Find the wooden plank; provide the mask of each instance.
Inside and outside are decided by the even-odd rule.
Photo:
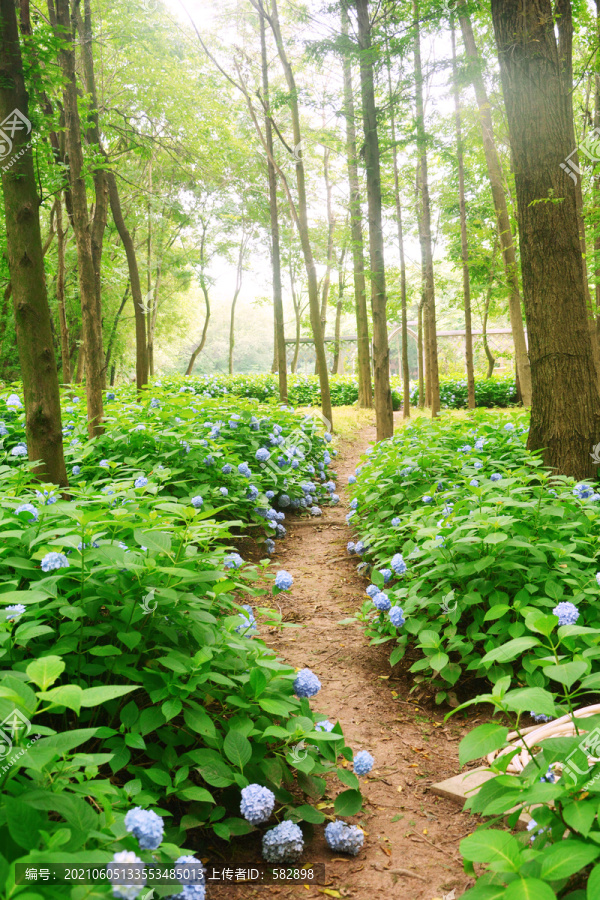
[[[487,767],[482,766],[467,772],[459,774],[429,787],[432,793],[450,800],[461,806],[487,781],[496,776]],[[531,817],[528,813],[521,812],[515,829],[521,831],[526,830]],[[514,808],[506,814],[505,821],[514,810]]]

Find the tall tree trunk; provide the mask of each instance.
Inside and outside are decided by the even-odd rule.
[[[396,141],[396,136],[394,102],[392,87],[391,68],[389,52],[386,40],[386,49],[389,101],[391,132],[393,153],[392,157],[393,165],[395,205],[400,266],[401,312],[401,362],[403,385],[403,419],[410,418],[410,375],[408,355],[408,330],[407,307],[406,274],[406,265],[403,236],[403,229],[402,210],[399,181],[398,152]]]
[[[56,0],[56,19],[62,43],[59,53],[64,83],[63,97],[65,118],[65,132],[72,200],[72,222],[77,248],[79,281],[82,318],[82,333],[83,341],[79,353],[85,352],[86,388],[89,437],[104,433],[102,393],[105,383],[104,356],[102,346],[102,324],[96,289],[96,280],[91,241],[90,222],[88,213],[81,131],[78,108],[74,42],[68,0]]]
[[[265,134],[268,151],[268,174],[270,221],[271,225],[271,255],[273,286],[274,324],[274,363],[278,374],[280,401],[286,405],[288,401],[287,368],[281,271],[280,236],[278,211],[276,171],[271,158],[273,154],[273,139],[269,100],[268,59],[266,45],[266,33],[264,15],[259,15],[260,28],[263,99],[265,107]],[[262,0],[259,1],[262,9]]]
[[[338,264],[338,295],[336,307],[334,353],[331,374],[339,374],[340,352],[341,322],[344,290],[345,286],[345,280],[344,263],[346,251],[346,247],[344,244]]]
[[[473,410],[476,404],[475,399],[475,386],[473,356],[471,302],[466,213],[466,208],[464,178],[464,160],[462,136],[460,101],[456,56],[456,42],[454,22],[454,16],[451,15],[452,68],[453,72],[453,87],[455,111],[456,142],[459,185],[461,249],[465,327],[465,348],[468,395],[468,407]]]
[[[596,0],[596,33],[595,37],[596,49],[594,81],[594,128],[600,131],[600,0]],[[600,342],[600,222],[594,222],[594,273],[595,295],[595,314],[597,338]],[[600,208],[600,165],[596,162],[594,168],[593,190],[594,204],[596,208]]]
[[[367,192],[369,216],[369,237],[373,331],[374,398],[375,407],[377,440],[382,440],[393,436],[393,410],[389,368],[389,353],[386,308],[387,303],[385,274],[379,146],[374,86],[373,57],[368,0],[355,0],[358,19],[358,38],[360,49],[360,69],[363,123],[365,138],[365,160],[367,179]]]
[[[111,362],[112,350],[117,331],[119,321],[128,298],[130,289],[130,282],[128,280],[121,302],[114,319],[107,345],[105,364],[107,370],[108,370]],[[111,368],[111,386],[114,382],[114,364]]]
[[[326,328],[328,301],[331,282],[331,272],[333,261],[333,247],[334,241],[335,219],[332,206],[332,188],[329,176],[329,157],[330,153],[329,148],[325,147],[323,162],[326,191],[326,202],[328,225],[327,258],[326,265],[326,271],[322,282],[320,319],[321,323],[321,331],[324,341],[326,334]],[[318,374],[318,360],[316,360],[315,369],[315,374]]]
[[[580,478],[591,477],[596,469],[590,453],[600,434],[600,398],[588,326],[583,265],[574,185],[560,165],[575,146],[572,101],[572,14],[569,0],[558,0],[553,14],[550,0],[492,0],[492,13],[515,172],[524,297],[528,327],[532,380],[532,408],[528,447],[533,450],[542,449],[544,463],[564,475]]]
[[[29,460],[38,462],[35,471],[53,483],[63,486],[68,484],[63,449],[59,386],[46,285],[39,217],[39,205],[29,134],[31,129],[14,0],[0,0],[0,118],[4,125],[12,124],[13,155],[2,168],[7,251],[26,416],[26,435]]]
[[[62,204],[62,194],[58,193],[55,204],[57,243],[57,276],[56,289],[60,331],[62,367],[62,383],[67,384],[71,382],[71,377],[69,347],[69,335],[65,304],[65,284],[66,276],[65,249],[67,228],[63,229]]]
[[[152,289],[152,260],[153,244],[152,221],[153,164],[153,163],[151,155],[148,166],[148,188],[147,211],[147,229],[146,290],[145,305],[146,325],[145,329],[146,337],[146,347],[148,375],[153,377],[154,371],[153,344],[150,339],[152,328],[152,320],[154,308],[154,301]]]
[[[436,324],[435,294],[429,189],[428,179],[427,140],[425,125],[423,93],[423,80],[420,45],[419,0],[413,0],[414,22],[414,55],[417,145],[418,149],[420,174],[419,178],[421,215],[420,241],[424,284],[425,308],[425,346],[426,364],[431,394],[430,401],[432,418],[437,416],[440,410],[439,381]]]
[[[233,376],[234,343],[235,345],[235,310],[242,284],[244,255],[246,246],[246,236],[243,230],[240,244],[236,274],[236,285],[231,307],[230,320],[229,345],[229,374]]]
[[[424,409],[425,403],[424,353],[423,326],[423,298],[418,305],[418,336],[417,340],[418,362],[418,372],[419,394],[418,405],[420,409]]]
[[[469,64],[470,79],[474,87],[481,125],[483,146],[494,205],[507,284],[509,291],[509,313],[515,351],[515,357],[523,403],[526,407],[531,405],[531,374],[523,323],[517,261],[512,236],[506,195],[504,189],[501,166],[495,141],[490,104],[484,84],[481,65],[472,27],[465,0],[458,0],[457,6],[466,53]]]
[[[344,88],[344,113],[346,125],[346,150],[350,198],[349,202],[354,281],[355,309],[357,328],[358,381],[359,387],[358,406],[364,408],[373,408],[373,395],[371,374],[369,330],[365,283],[361,199],[359,179],[354,97],[350,56],[347,51],[342,57]],[[349,29],[349,18],[345,3],[340,3],[342,32],[347,38]]]
[[[492,295],[493,284],[495,276],[496,258],[498,247],[499,238],[496,234],[493,251],[492,260],[484,304],[482,323],[482,340],[484,349],[488,363],[488,367],[486,375],[486,379],[491,378],[495,364],[495,359],[489,346],[487,331],[488,318]]]
[[[200,247],[200,269],[199,280],[205,303],[205,319],[201,339],[192,352],[186,371],[185,375],[191,375],[197,358],[203,349],[206,341],[207,333],[211,312],[209,297],[205,274],[206,258],[205,248],[208,225],[208,222],[202,221],[202,231]]]
[[[288,60],[281,32],[276,0],[271,0],[271,15],[268,19],[274,35],[280,60],[283,68],[289,93],[288,98],[293,130],[294,144],[297,149],[296,172],[298,217],[297,222],[307,275],[310,316],[316,355],[318,361],[322,411],[324,417],[333,429],[333,420],[326,355],[321,330],[318,284],[309,230],[305,174],[301,148],[302,140],[298,100],[298,93],[292,68]],[[263,15],[263,10],[253,2],[258,11]]]
[[[290,251],[289,266],[289,274],[292,299],[295,317],[295,336],[294,353],[291,365],[291,370],[292,374],[296,374],[299,355],[301,332],[301,320],[300,297],[296,294],[292,260]]]

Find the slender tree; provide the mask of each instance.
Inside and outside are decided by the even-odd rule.
[[[456,40],[454,22],[454,17],[452,14],[451,23],[453,89],[455,112],[456,146],[459,184],[461,255],[463,282],[463,296],[465,327],[465,349],[468,397],[468,408],[475,409],[475,381],[474,376],[471,301],[469,262],[464,174],[464,157],[462,135],[460,99],[456,54]]]
[[[236,283],[231,307],[230,318],[229,349],[228,370],[230,375],[233,375],[234,367],[235,326],[235,311],[238,298],[241,291],[243,274],[244,258],[248,236],[245,231],[245,226],[243,222],[242,227],[242,235],[240,240],[236,270]]]
[[[70,8],[68,0],[56,0],[55,15],[52,6],[53,0],[49,0],[49,6],[52,10],[51,19],[55,18],[61,40],[60,59],[64,82],[63,101],[65,120],[65,135],[69,169],[72,209],[72,222],[77,248],[79,282],[82,317],[82,344],[79,352],[85,354],[86,390],[89,435],[93,436],[103,432],[103,403],[102,394],[105,384],[104,355],[102,345],[102,325],[96,285],[96,278],[91,239],[91,226],[88,209],[83,157],[81,127],[79,116],[73,29],[70,18]]]
[[[56,291],[60,330],[62,369],[62,384],[69,384],[71,380],[70,358],[69,351],[69,333],[66,314],[65,299],[65,288],[66,272],[65,253],[67,230],[68,226],[63,228],[62,192],[59,192],[55,201],[56,230],[57,238],[57,268]]]
[[[423,92],[423,80],[420,45],[419,0],[413,0],[414,24],[414,57],[415,77],[416,133],[419,162],[419,175],[418,182],[420,197],[420,237],[424,298],[424,343],[426,366],[426,388],[427,400],[431,408],[432,417],[437,416],[440,410],[439,381],[436,326],[435,292],[431,230],[431,220],[428,175],[427,146],[427,137],[425,127]]]
[[[363,124],[365,139],[365,162],[367,177],[367,192],[369,216],[369,236],[372,314],[373,330],[374,400],[375,404],[377,439],[382,440],[393,436],[393,410],[389,370],[389,353],[386,308],[387,302],[385,273],[379,145],[374,85],[373,56],[368,0],[355,0],[357,13]]]
[[[511,229],[506,195],[503,182],[502,170],[495,140],[490,104],[483,79],[481,63],[467,7],[466,0],[458,0],[457,6],[464,44],[469,65],[468,70],[474,89],[479,112],[483,146],[494,206],[509,295],[509,313],[515,351],[515,361],[522,400],[525,406],[531,406],[531,372],[523,323],[517,261]]]
[[[369,329],[365,282],[361,198],[358,168],[358,160],[351,58],[348,50],[342,54],[344,89],[344,113],[346,128],[346,151],[350,197],[349,202],[351,242],[352,251],[357,337],[358,375],[359,392],[358,407],[373,408],[373,397],[371,373]],[[349,19],[346,2],[340,4],[342,33],[347,39],[349,30]]]
[[[0,117],[4,132],[12,135],[12,156],[2,165],[7,251],[21,373],[25,404],[28,459],[37,462],[36,472],[53,483],[63,486],[68,485],[63,450],[59,387],[45,277],[39,217],[39,205],[30,139],[29,100],[25,85],[21,51],[14,0],[0,0]]]
[[[543,461],[559,473],[577,478],[593,476],[595,467],[590,454],[600,435],[600,399],[588,325],[583,266],[575,186],[561,166],[575,145],[572,100],[572,12],[569,0],[558,0],[553,10],[550,0],[492,0],[491,8],[514,163],[525,309],[528,327],[532,380],[532,408],[528,447],[542,450]]]

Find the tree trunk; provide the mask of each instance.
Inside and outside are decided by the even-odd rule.
[[[229,374],[233,376],[233,366],[235,335],[235,310],[242,284],[244,255],[246,244],[246,236],[243,230],[240,244],[236,274],[236,285],[231,307],[229,341]]]
[[[419,0],[413,0],[414,23],[414,56],[417,142],[420,170],[421,215],[422,225],[420,232],[420,238],[425,298],[425,336],[427,369],[431,395],[431,417],[437,416],[440,410],[439,381],[436,326],[435,292],[431,229],[431,220],[428,178],[427,139],[425,127],[423,93],[423,78],[421,62],[419,17]]]
[[[338,264],[338,296],[336,308],[334,353],[331,374],[339,374],[340,352],[341,323],[342,313],[343,299],[345,284],[344,262],[346,251],[346,246],[344,246]]]
[[[292,299],[295,317],[295,338],[294,353],[291,365],[291,370],[292,374],[296,374],[299,355],[301,332],[301,318],[300,299],[296,293],[294,279],[293,267],[290,249],[289,268],[289,273]]]
[[[0,0],[0,118],[5,125],[12,124],[12,155],[2,167],[2,174],[8,262],[11,282],[17,341],[25,404],[28,459],[38,463],[34,470],[50,482],[63,486],[68,484],[63,449],[59,386],[46,285],[39,217],[39,202],[29,137],[31,129],[14,0]]]
[[[600,433],[600,399],[587,318],[583,264],[574,184],[560,165],[575,147],[572,101],[572,15],[569,0],[559,0],[555,8],[556,20],[549,0],[532,0],[527,5],[518,0],[492,0],[492,13],[515,172],[524,297],[528,327],[532,380],[532,410],[528,446],[532,450],[542,449],[544,463],[561,474],[576,478],[593,477],[596,468],[590,455]]]
[[[57,244],[57,276],[56,289],[60,331],[62,367],[62,384],[70,384],[71,378],[69,346],[69,336],[65,304],[65,279],[66,275],[65,250],[67,228],[63,229],[62,204],[62,196],[60,192],[56,197],[55,205]]]
[[[270,221],[271,225],[271,254],[273,285],[274,323],[274,363],[276,363],[278,373],[280,402],[286,405],[288,401],[287,366],[282,289],[279,221],[278,212],[276,172],[271,159],[273,152],[273,139],[269,100],[268,61],[266,46],[266,37],[264,15],[259,15],[260,26],[263,99],[265,106],[265,133],[268,150],[268,174]]]
[[[456,41],[453,14],[451,20],[453,87],[455,110],[456,141],[459,187],[461,250],[465,328],[465,348],[468,395],[468,407],[473,410],[476,404],[475,399],[475,386],[473,356],[472,326],[468,244],[464,176],[464,160],[461,121],[460,99],[458,83],[456,55]]]
[[[421,410],[425,405],[425,390],[424,367],[424,352],[423,329],[423,299],[418,306],[418,367],[418,374],[419,392],[418,405]]]
[[[205,269],[206,261],[205,248],[208,223],[202,220],[202,233],[200,247],[200,272],[199,279],[204,298],[206,311],[202,334],[200,341],[192,352],[185,375],[191,375],[197,358],[204,347],[207,335],[207,331],[211,313],[209,296],[205,276]]]
[[[333,262],[333,252],[335,221],[332,210],[332,188],[329,176],[329,159],[330,151],[325,146],[323,162],[326,191],[326,200],[328,224],[327,258],[326,265],[326,271],[322,282],[320,318],[321,324],[321,331],[324,341],[326,334],[326,328],[328,301],[331,282],[331,270]],[[315,365],[315,374],[318,374],[318,358]]]
[[[104,433],[102,392],[105,385],[104,356],[102,346],[102,324],[96,289],[96,280],[91,241],[90,224],[88,212],[80,123],[78,110],[73,33],[70,20],[68,0],[56,0],[56,18],[61,39],[60,60],[64,83],[63,99],[65,118],[65,131],[72,201],[72,222],[77,248],[79,281],[82,316],[82,343],[79,354],[85,353],[87,411],[88,417],[88,430],[90,437]]]
[[[368,0],[355,0],[358,19],[358,38],[360,49],[360,68],[363,124],[365,137],[365,160],[367,179],[367,192],[369,216],[369,237],[373,331],[374,396],[376,416],[377,441],[393,436],[393,411],[389,369],[389,353],[386,310],[387,303],[385,274],[379,145],[374,87],[373,56]]]
[[[129,295],[130,286],[130,282],[128,281],[118,310],[115,316],[111,330],[110,336],[107,345],[105,364],[106,369],[108,370],[111,361],[112,349],[116,335],[119,321]],[[114,364],[111,368],[111,385],[114,384]]]
[[[480,61],[471,23],[465,0],[458,0],[457,6],[470,74],[478,106],[482,133],[483,146],[494,205],[507,284],[509,289],[509,313],[515,351],[515,358],[524,406],[531,406],[531,374],[523,323],[517,261],[512,236],[506,196],[503,184],[501,164],[496,147],[489,101],[484,83]]]
[[[324,343],[322,339],[318,287],[314,258],[310,239],[304,165],[301,152],[302,137],[298,101],[298,94],[294,74],[287,57],[281,33],[276,0],[271,0],[271,14],[269,21],[274,34],[278,52],[284,71],[289,93],[288,99],[293,129],[294,145],[297,149],[296,170],[298,216],[298,228],[307,275],[310,315],[316,355],[319,367],[322,413],[332,429],[333,420],[327,363]]]
[[[350,198],[349,202],[354,281],[355,305],[357,328],[358,381],[359,389],[358,406],[364,408],[373,408],[373,395],[371,374],[369,330],[365,282],[361,200],[358,170],[358,159],[351,63],[348,53],[344,53],[342,57],[344,85],[344,113],[346,125],[346,150]],[[349,20],[346,6],[343,2],[340,6],[341,12],[342,33],[347,37],[349,29]]]
[[[406,275],[406,264],[404,248],[402,210],[399,182],[398,153],[396,137],[394,103],[389,52],[386,41],[386,50],[389,104],[392,144],[392,154],[394,182],[394,191],[400,267],[401,309],[401,347],[403,390],[403,419],[410,418],[410,376],[408,354],[408,331],[407,308]]]

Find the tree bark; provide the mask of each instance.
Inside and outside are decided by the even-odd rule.
[[[290,250],[289,267],[289,273],[292,299],[295,316],[295,338],[294,353],[291,365],[291,370],[292,374],[296,374],[299,355],[301,331],[301,319],[300,298],[297,296],[295,288],[293,268],[291,253]]]
[[[423,299],[418,306],[418,337],[417,341],[418,359],[418,374],[419,392],[418,405],[421,410],[425,405],[425,389],[424,366],[424,352],[423,329]]]
[[[344,244],[338,264],[338,295],[336,307],[334,353],[331,374],[339,374],[340,351],[341,324],[343,299],[345,284],[344,262],[346,251],[346,247]]]
[[[331,283],[331,272],[333,261],[333,253],[335,222],[332,205],[332,188],[329,176],[329,157],[330,153],[329,148],[325,147],[323,160],[324,178],[326,189],[326,202],[328,225],[327,253],[326,270],[322,283],[320,319],[321,323],[321,333],[325,341],[328,302]],[[318,358],[315,364],[315,374],[318,374]]]
[[[492,13],[515,172],[524,297],[528,328],[532,381],[532,409],[528,448],[542,451],[543,462],[561,474],[577,478],[592,477],[596,469],[590,454],[600,433],[600,398],[588,326],[583,265],[574,185],[560,165],[575,147],[572,101],[572,14],[569,0],[559,0],[555,8],[556,20],[549,0],[492,0]]]
[[[246,236],[243,230],[239,250],[238,260],[236,272],[236,285],[231,307],[230,322],[229,345],[229,374],[233,376],[233,366],[235,335],[235,310],[242,284],[244,255],[246,244]]]
[[[50,312],[47,294],[33,157],[29,139],[30,130],[28,95],[26,91],[14,0],[0,0],[0,118],[4,125],[9,118],[12,123],[12,155],[2,167],[2,174],[8,262],[11,282],[17,341],[25,405],[28,460],[37,463],[35,470],[42,477],[63,487],[68,484],[64,458],[58,375],[54,353]]]
[[[316,355],[319,367],[322,413],[332,430],[333,420],[327,363],[324,343],[322,339],[321,328],[318,285],[316,271],[309,230],[305,174],[301,148],[302,140],[298,100],[298,93],[292,68],[288,60],[281,32],[276,0],[271,0],[271,15],[268,20],[271,26],[275,39],[279,56],[284,72],[289,93],[288,97],[294,137],[294,145],[297,149],[296,170],[298,216],[297,221],[299,233],[307,275],[310,317]]]
[[[206,237],[208,225],[203,220],[202,225],[202,233],[200,247],[200,269],[199,280],[205,303],[205,319],[201,338],[192,353],[186,371],[185,375],[191,375],[197,358],[203,349],[206,341],[207,331],[211,313],[209,296],[205,276],[206,255],[205,253]]]
[[[268,59],[266,45],[266,32],[264,16],[260,14],[259,19],[260,28],[263,99],[265,107],[265,134],[268,151],[267,165],[268,169],[269,203],[271,230],[271,255],[273,286],[274,324],[274,363],[278,372],[280,402],[286,405],[288,401],[287,368],[281,271],[280,235],[278,211],[276,171],[271,158],[273,154],[273,139],[269,100]],[[259,1],[262,9],[262,0]]]
[[[413,0],[414,24],[414,55],[417,145],[418,149],[420,174],[419,180],[421,213],[420,239],[424,287],[425,306],[424,313],[426,370],[430,388],[430,402],[432,418],[437,416],[440,410],[439,381],[436,326],[435,292],[431,229],[431,220],[428,178],[427,141],[425,126],[423,94],[423,78],[421,61],[419,15],[419,0]]]
[[[496,146],[489,101],[483,79],[480,60],[465,0],[458,0],[457,7],[468,62],[471,81],[474,87],[481,125],[483,146],[494,205],[507,284],[509,289],[509,313],[515,351],[515,358],[524,406],[531,406],[531,374],[523,323],[517,262],[510,224],[506,194],[504,189],[501,165]]]
[[[86,386],[88,429],[90,437],[104,433],[102,393],[105,383],[104,356],[102,346],[102,324],[96,289],[96,278],[91,241],[90,222],[88,212],[80,122],[77,101],[77,90],[73,31],[70,20],[68,0],[56,0],[56,19],[62,43],[59,53],[64,83],[63,99],[65,118],[65,132],[72,200],[72,222],[77,248],[79,282],[82,317],[82,342],[80,353],[85,352]]]
[[[365,283],[361,199],[358,169],[358,158],[351,62],[348,54],[344,53],[342,58],[344,87],[344,114],[346,125],[346,151],[350,197],[349,202],[351,241],[353,260],[355,307],[357,327],[357,344],[359,392],[358,405],[363,408],[373,408],[373,394],[371,374],[369,329]],[[347,38],[349,29],[348,11],[344,3],[340,3],[342,32]]]
[[[69,384],[71,380],[69,345],[69,335],[65,304],[65,287],[66,273],[65,252],[67,228],[63,229],[62,204],[62,196],[60,192],[56,198],[55,205],[57,244],[57,274],[56,289],[60,331],[62,370],[62,384]]]
[[[406,274],[406,264],[404,247],[402,210],[399,181],[398,152],[396,141],[394,102],[392,87],[391,68],[389,53],[386,43],[389,106],[392,143],[392,152],[395,205],[400,267],[401,315],[401,346],[403,390],[403,419],[410,418],[410,375],[408,355],[408,330],[407,307]]]
[[[363,124],[365,139],[365,160],[367,179],[367,192],[369,216],[369,238],[373,332],[374,399],[375,404],[377,441],[393,436],[393,409],[389,370],[389,353],[386,310],[387,305],[382,220],[380,161],[374,86],[373,55],[368,0],[355,0],[358,19],[358,38],[360,49],[360,68]]]
[[[475,399],[475,383],[474,374],[471,303],[468,242],[467,235],[466,208],[464,177],[464,158],[462,136],[460,100],[456,56],[456,40],[454,22],[454,18],[452,14],[451,21],[452,63],[453,75],[453,88],[455,111],[456,145],[459,185],[460,220],[461,242],[461,255],[463,282],[463,295],[465,326],[465,349],[468,397],[468,408],[474,409],[476,404]]]

